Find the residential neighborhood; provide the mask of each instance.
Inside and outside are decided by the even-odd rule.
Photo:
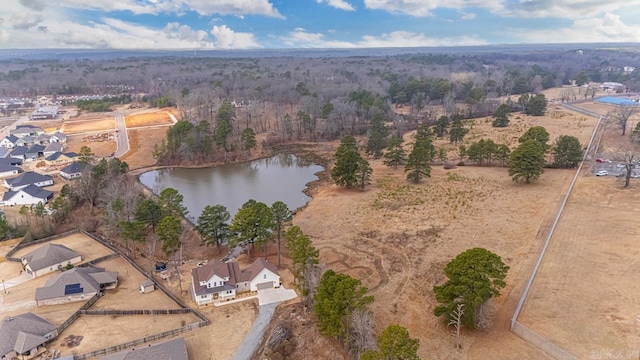
[[[54,185],[54,175],[60,175],[63,179],[70,180],[81,176],[82,165],[68,166],[78,160],[75,152],[65,151],[65,145],[67,141],[67,136],[61,132],[45,133],[43,129],[37,126],[29,125],[19,125],[14,129],[9,130],[9,134],[0,141],[0,179],[5,179],[2,183],[7,189],[2,196],[1,206],[34,205],[40,202],[44,204],[48,203],[53,197],[53,192],[42,188]],[[64,168],[69,172],[61,172]]]

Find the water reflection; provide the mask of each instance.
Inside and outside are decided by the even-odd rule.
[[[282,154],[273,157],[239,164],[233,164],[212,168],[192,169],[176,168],[156,170],[145,173],[140,176],[140,181],[157,194],[168,187],[175,188],[184,196],[184,203],[189,211],[189,218],[194,221],[199,216],[206,205],[222,204],[226,206],[232,216],[236,213],[238,209],[243,203],[252,198],[270,206],[274,201],[284,201],[292,210],[304,205],[311,199],[302,192],[308,182],[318,179],[314,174],[324,169],[320,166],[290,154]]]

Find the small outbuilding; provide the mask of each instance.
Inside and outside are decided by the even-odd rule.
[[[146,279],[140,283],[140,292],[143,293],[148,293],[153,291],[157,288],[155,288],[155,283],[150,279]]]

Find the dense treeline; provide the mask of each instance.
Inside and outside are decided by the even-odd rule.
[[[119,96],[107,97],[100,99],[80,100],[76,101],[76,105],[79,110],[83,110],[93,112],[101,112],[110,111],[112,105],[117,104],[126,104],[132,102],[132,96],[129,94],[123,94]]]

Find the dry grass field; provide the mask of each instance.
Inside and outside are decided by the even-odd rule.
[[[61,131],[67,135],[74,134],[78,134],[82,133],[104,131],[104,132],[111,131],[115,131],[115,119],[112,115],[111,117],[102,118],[91,120],[85,120],[65,121],[62,125]]]
[[[379,329],[391,323],[399,323],[408,328],[412,336],[420,338],[421,344],[419,355],[424,358],[455,359],[544,359],[545,355],[508,331],[509,321],[550,223],[573,175],[573,170],[546,170],[537,183],[527,185],[511,182],[506,168],[465,166],[448,171],[434,165],[431,177],[416,185],[408,182],[403,171],[387,168],[378,160],[370,161],[375,172],[371,187],[364,192],[332,186],[315,195],[314,200],[293,219],[320,249],[321,259],[336,271],[345,272],[362,280],[376,299],[372,306]],[[445,282],[443,267],[456,255],[472,247],[484,247],[500,255],[511,268],[503,294],[489,305],[493,326],[488,332],[463,332],[463,350],[455,351],[450,329],[432,314],[436,303],[432,290],[433,285]],[[466,143],[486,138],[515,147],[518,139],[530,126],[543,125],[554,139],[563,134],[576,135],[585,146],[596,123],[595,119],[557,109],[550,109],[549,116],[535,118],[513,113],[509,127],[501,129],[493,128],[490,121],[475,119]],[[451,146],[449,153],[450,161],[457,151]],[[446,140],[438,140],[436,146],[446,146]]]
[[[153,147],[154,145],[162,142],[166,134],[167,128],[154,128],[152,129],[148,129],[128,130],[130,151],[121,158],[121,159],[129,164],[130,169],[136,169],[153,165],[155,161],[152,156]]]
[[[145,294],[140,293],[139,288],[139,284],[145,279],[144,275],[139,272],[120,256],[97,264],[97,266],[102,267],[110,271],[117,271],[119,274],[119,283],[116,289],[106,291],[105,296],[92,307],[92,309],[103,310],[134,310],[157,309],[176,309],[180,307],[161,291],[155,291]]]
[[[210,320],[212,325],[182,334],[181,336],[185,339],[190,360],[225,360],[232,359],[237,349],[241,344],[252,325],[258,313],[257,300],[252,300],[218,307],[210,306],[199,310]]]
[[[175,329],[187,324],[199,322],[198,318],[190,314],[182,315],[150,315],[128,316],[81,316],[50,345],[49,349],[60,350],[62,356],[73,354],[78,355],[120,344],[133,340]],[[60,342],[66,337],[71,335],[80,335],[84,337],[79,346],[71,348],[60,346]]]
[[[155,111],[155,112],[144,113],[128,115],[125,119],[127,128],[131,128],[148,126],[161,125],[169,125],[173,123],[172,119],[169,116],[166,112]]]

